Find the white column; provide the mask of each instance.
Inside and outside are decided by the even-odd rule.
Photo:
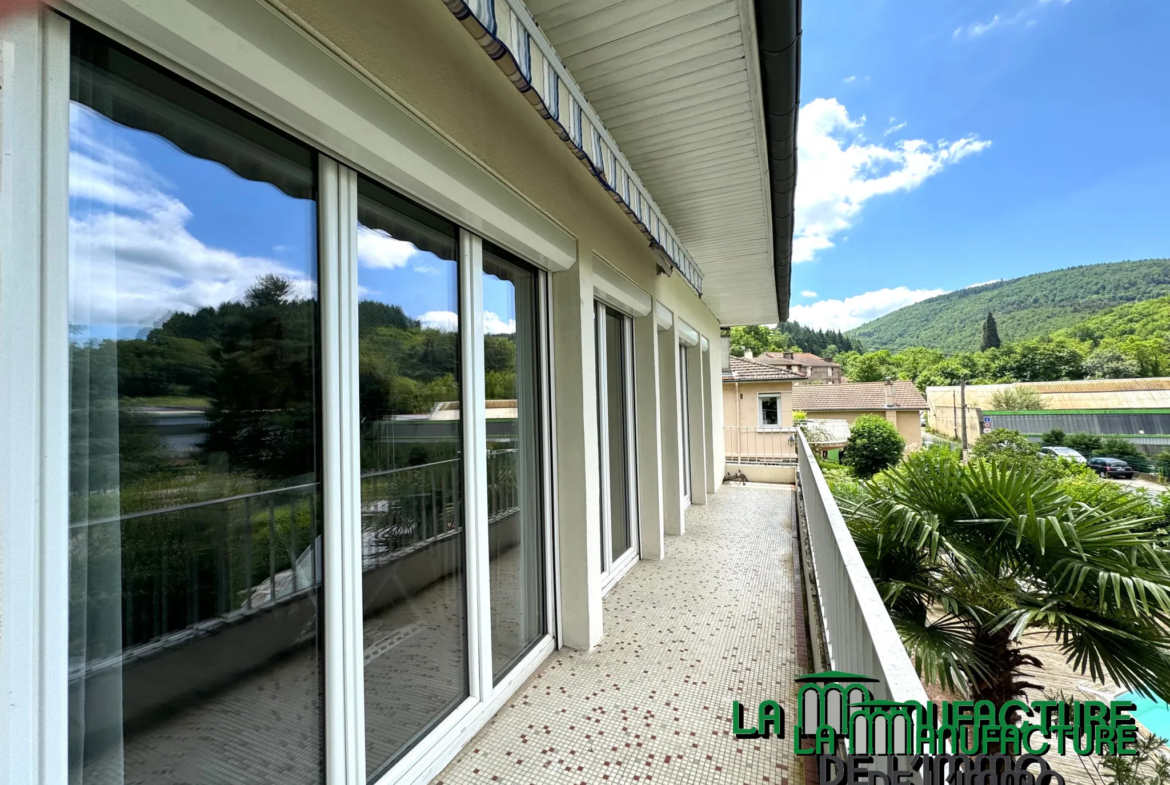
[[[688,370],[687,378],[688,394],[688,416],[691,481],[691,503],[697,505],[705,505],[707,500],[707,439],[705,433],[705,413],[710,393],[707,389],[701,345],[686,347]]]
[[[580,252],[578,263],[568,271],[552,274],[552,336],[554,352],[553,383],[556,401],[557,515],[559,528],[561,620],[563,644],[586,651],[599,642],[602,634],[600,506],[592,253]]]
[[[664,558],[664,541],[661,430],[658,330],[653,306],[648,315],[634,319],[635,417],[637,432],[637,448],[636,465],[638,473],[637,497],[639,506],[640,535],[642,558],[657,560]]]
[[[680,535],[684,533],[684,520],[682,506],[682,471],[680,405],[677,321],[673,318],[669,327],[658,332],[659,388],[662,477],[662,503],[664,532],[669,535]]]
[[[715,447],[716,441],[723,439],[722,426],[716,422],[716,410],[723,405],[721,375],[718,381],[713,375],[713,369],[717,363],[714,357],[719,344],[713,344],[704,336],[701,340],[702,356],[701,382],[704,392],[704,413],[703,436],[705,451],[706,488],[708,497],[716,492],[722,475],[721,467],[717,466]]]

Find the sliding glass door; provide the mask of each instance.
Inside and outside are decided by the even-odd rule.
[[[93,33],[74,25],[69,164],[70,475],[69,752],[71,783],[319,783],[323,777],[322,563],[322,528],[321,405],[315,152]]]
[[[497,682],[546,634],[544,518],[541,489],[541,449],[542,437],[539,296],[539,273],[500,249],[485,244],[483,253],[484,341],[487,441],[488,534],[493,678]]]
[[[595,316],[597,357],[598,415],[601,509],[601,570],[612,581],[637,557],[637,513],[634,462],[632,323],[630,317],[602,303],[597,303]]]
[[[357,238],[359,414],[361,467],[361,522],[366,770],[370,777],[385,769],[469,694],[462,448],[459,299],[458,228],[362,177],[358,182]]]
[[[413,776],[444,744],[526,677],[552,645],[546,325],[547,275],[517,257],[210,93],[76,23],[70,23],[69,234],[69,770],[74,785],[174,784],[314,785],[325,780]],[[628,327],[618,326],[615,414],[624,424],[628,409]],[[613,555],[631,550],[628,483],[612,516]],[[616,430],[618,481],[628,473],[628,447]]]

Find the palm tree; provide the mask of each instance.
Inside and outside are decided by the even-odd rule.
[[[1170,699],[1170,558],[1145,512],[1145,500],[1134,494],[1079,504],[1061,492],[1057,482],[1041,473],[1032,461],[990,458],[963,465],[948,451],[925,450],[871,481],[842,489],[839,503],[860,551],[921,677],[944,688],[1001,705],[1035,686],[1024,680],[1023,667],[1041,665],[1021,641],[1026,632],[1047,631],[1073,668],[1101,682],[1107,676],[1127,688]]]

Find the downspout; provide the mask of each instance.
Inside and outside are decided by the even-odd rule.
[[[792,249],[794,226],[794,197],[797,171],[796,138],[799,105],[801,14],[801,0],[756,0],[755,7],[769,164],[772,220],[773,265],[779,320],[788,321],[791,290]]]

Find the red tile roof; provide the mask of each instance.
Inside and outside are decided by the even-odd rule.
[[[792,409],[816,412],[835,410],[842,411],[886,410],[886,382],[870,382],[866,383],[848,383],[832,385],[800,384],[793,388]],[[929,408],[927,403],[911,381],[893,381],[892,385],[894,393],[893,408],[923,410]]]
[[[794,352],[792,358],[785,357],[784,352],[764,352],[758,358],[768,364],[796,364],[808,367],[840,367],[835,362],[821,358],[813,353]]]
[[[736,357],[730,357],[730,373],[724,371],[723,378],[724,382],[747,381],[802,381],[805,377],[795,372]]]

